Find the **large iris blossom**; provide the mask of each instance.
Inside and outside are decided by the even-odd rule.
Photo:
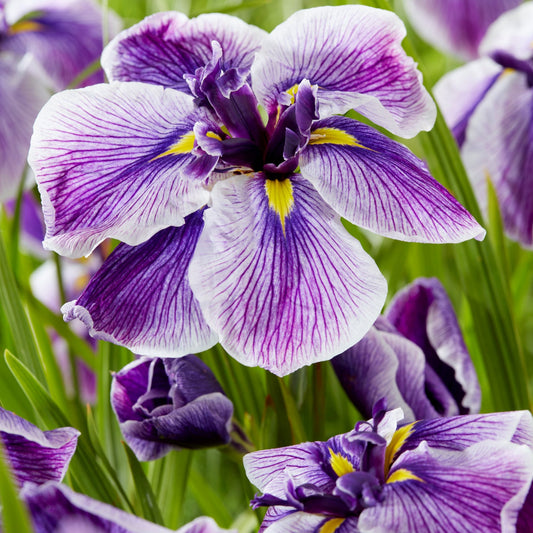
[[[386,283],[374,262],[341,225],[340,217],[385,236],[419,242],[456,242],[484,236],[484,231],[454,198],[430,176],[424,164],[404,147],[361,122],[338,115],[353,109],[396,135],[411,137],[432,127],[436,111],[413,61],[399,47],[406,30],[394,13],[358,6],[316,8],[296,13],[269,35],[235,18],[218,14],[204,15],[192,20],[178,13],[157,13],[116,37],[104,51],[102,62],[111,84],[57,94],[44,109],[36,122],[30,157],[39,184],[47,227],[45,246],[67,256],[88,254],[108,236],[123,241],[88,285],[81,297],[63,307],[66,319],[82,318],[94,336],[115,342],[146,355],[179,356],[200,351],[219,341],[229,353],[246,365],[259,365],[281,376],[309,363],[331,358],[360,340],[377,317],[385,299]]]
[[[435,93],[444,115],[461,147],[462,157],[481,206],[486,212],[488,208],[487,181],[491,181],[496,191],[505,228],[508,235],[528,247],[533,247],[533,49],[531,45],[533,41],[533,2],[527,2],[519,7],[502,15],[489,29],[480,46],[480,58],[445,75],[435,87]]]
[[[386,412],[376,410],[372,421],[358,423],[353,431],[332,438],[325,442],[309,442],[284,448],[253,452],[243,458],[248,477],[263,493],[252,501],[253,506],[269,506],[260,530],[270,533],[385,533],[426,532],[469,533],[475,531],[490,533],[511,532],[528,533],[533,509],[533,493],[530,489],[533,476],[533,419],[528,411],[450,417],[416,422],[397,428],[397,423],[402,417],[401,409]]]

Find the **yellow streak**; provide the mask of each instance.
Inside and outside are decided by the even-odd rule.
[[[193,131],[186,133],[174,144],[165,152],[151,159],[150,161],[153,161],[162,157],[173,155],[177,155],[182,154],[189,153],[193,150],[194,146],[195,137]]]
[[[358,140],[353,136],[344,131],[337,128],[318,128],[311,133],[310,139],[308,144],[312,145],[323,144],[333,144],[349,146],[353,146],[373,151],[375,151],[366,147],[358,142]]]
[[[220,136],[214,132],[210,131],[209,130],[206,134],[206,136],[212,138],[216,139],[220,141],[222,140]]]
[[[299,84],[296,84],[294,85],[285,92],[291,97],[291,104],[294,104],[295,101],[295,97],[297,93],[299,88]]]
[[[342,518],[336,518],[328,520],[326,523],[323,524],[318,533],[334,533],[340,526],[344,521],[346,519]]]
[[[279,215],[284,235],[285,235],[285,219],[290,213],[294,204],[293,189],[290,179],[278,180],[271,180],[267,179],[265,182],[265,189],[269,202],[269,207],[275,211]]]
[[[330,457],[330,464],[333,470],[337,476],[341,477],[343,475],[354,471],[354,468],[347,458],[340,454],[334,453],[332,449],[329,447]]]
[[[401,481],[412,480],[423,481],[422,479],[415,475],[407,469],[399,469],[394,472],[387,478],[386,483],[403,482]]]
[[[385,454],[385,476],[387,475],[391,465],[393,462],[397,453],[407,438],[411,433],[414,427],[415,422],[402,427],[395,432],[392,437],[391,442],[387,446]]]
[[[11,26],[8,30],[8,34],[13,34],[27,32],[35,32],[43,30],[43,25],[37,22],[29,20],[22,20],[17,22]]]

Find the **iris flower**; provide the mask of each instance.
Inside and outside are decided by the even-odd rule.
[[[527,2],[519,7],[502,15],[489,29],[480,46],[481,57],[445,75],[435,87],[435,93],[444,115],[461,148],[461,154],[481,207],[488,212],[487,181],[491,181],[496,191],[505,229],[509,237],[530,248],[533,244],[533,51],[531,44],[533,40],[533,2]]]
[[[404,414],[403,423],[443,416],[477,413],[480,407],[481,399],[480,387],[473,364],[465,344],[454,310],[443,286],[437,278],[419,278],[395,295],[384,313],[360,342],[342,354],[332,359],[332,364],[339,380],[347,394],[364,418],[371,416],[373,406],[380,398],[386,398],[389,408],[401,407]]]
[[[533,476],[533,420],[529,411],[460,416],[421,421],[397,428],[397,423],[403,416],[401,409],[385,412],[377,407],[372,421],[358,423],[353,431],[332,438],[325,442],[309,442],[288,447],[254,452],[243,458],[248,477],[263,493],[252,501],[254,507],[269,506],[260,530],[269,533],[383,533],[427,532],[468,533],[475,531],[490,533],[510,532],[529,533],[528,519],[533,509],[533,492],[529,492]]]
[[[430,176],[424,164],[403,146],[355,119],[337,116],[353,109],[396,135],[411,137],[432,127],[436,111],[412,59],[400,47],[406,29],[395,14],[362,6],[321,7],[297,12],[269,35],[235,18],[215,13],[190,20],[180,13],[157,13],[121,34],[104,50],[102,62],[111,83],[55,95],[37,118],[30,157],[39,184],[47,227],[45,246],[67,256],[87,255],[105,238],[123,240],[79,298],[62,307],[66,319],[81,318],[95,337],[119,343],[143,355],[178,356],[203,350],[218,342],[233,356],[247,366],[261,366],[279,375],[340,353],[362,338],[379,314],[386,295],[386,283],[374,262],[342,226],[340,217],[385,236],[419,242],[454,242],[483,237],[484,231],[458,202]]]

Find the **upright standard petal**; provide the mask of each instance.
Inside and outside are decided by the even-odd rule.
[[[174,90],[146,84],[117,82],[111,85],[100,85],[55,95],[39,114],[35,126],[29,158],[41,192],[47,232],[44,246],[66,256],[88,255],[104,238],[113,237],[132,245],[141,243],[163,228],[183,224],[183,217],[205,205],[209,196],[204,183],[218,159],[209,155],[193,155],[194,140],[193,127],[197,120],[207,116],[193,105],[192,98]]]
[[[6,452],[10,464],[19,484],[22,485],[26,482],[40,484],[50,481],[62,481],[71,459],[76,449],[77,440],[80,433],[76,429],[68,427],[56,429],[44,432],[24,419],[0,407],[0,439]]]
[[[406,33],[403,23],[394,13],[358,5],[337,7],[321,7],[297,12],[280,25],[265,39],[252,67],[253,88],[261,103],[271,112],[288,98],[287,91],[291,90],[305,79],[318,86],[319,113],[322,118],[335,114],[341,114],[353,109],[395,134],[405,137],[412,137],[422,130],[429,130],[433,125],[436,113],[434,104],[421,82],[421,77],[413,60],[405,54],[400,44]]]
[[[279,375],[285,375],[305,365],[328,359],[357,342],[371,326],[383,304],[386,291],[386,283],[373,261],[343,228],[338,217],[305,180],[296,175],[281,181],[267,179],[261,173],[250,176],[238,176],[216,184],[212,194],[212,207],[205,213],[206,227],[200,238],[189,272],[191,285],[209,324],[220,336],[220,342],[232,355],[244,364],[261,366]]]
[[[465,60],[473,59],[479,56],[478,47],[488,28],[501,14],[519,5],[523,0],[404,0],[405,9],[410,21],[416,30],[425,40],[441,50],[455,55]]]
[[[323,198],[342,216],[355,224],[385,236],[407,241],[436,243],[459,242],[472,238],[483,239],[485,231],[448,191],[431,176],[424,163],[413,155],[408,149],[366,125],[345,117],[333,117],[314,123],[309,143],[300,156],[300,166],[302,175],[311,181]]]
[[[487,190],[487,180],[491,181],[495,188],[506,232],[511,238],[520,242],[527,247],[533,247],[533,195],[527,191],[531,191],[531,178],[533,171],[533,90],[528,86],[526,76],[519,72],[509,72],[502,76],[481,102],[471,118],[462,152],[464,162],[480,204],[486,212],[488,207]]]
[[[180,356],[190,353],[202,351],[214,345],[217,338],[204,319],[198,303],[190,288],[187,273],[191,257],[203,227],[202,211],[187,217],[184,225],[178,228],[169,228],[161,231],[143,244],[133,247],[123,244],[118,246],[93,278],[78,300],[65,305],[62,309],[66,320],[81,319],[89,329],[91,336],[126,346],[137,354],[157,356]]]
[[[176,12],[167,12],[152,15],[117,36],[106,48],[102,56],[102,64],[110,80],[131,81],[141,81],[173,88],[190,93],[189,87],[184,78],[185,74],[193,75],[197,69],[205,66],[212,58],[212,41],[216,41],[221,45],[223,52],[222,68],[226,71],[233,68],[249,70],[256,52],[266,34],[263,30],[247,24],[238,18],[222,14],[205,14],[190,20],[183,14]]]

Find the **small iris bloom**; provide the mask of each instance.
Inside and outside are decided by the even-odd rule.
[[[322,7],[298,12],[268,34],[233,17],[214,13],[190,20],[178,13],[157,13],[116,37],[104,51],[102,62],[111,83],[55,95],[37,119],[30,157],[39,184],[47,227],[45,246],[67,256],[88,255],[105,237],[123,240],[78,300],[63,306],[65,319],[82,318],[94,336],[121,344],[143,355],[176,356],[203,351],[218,342],[242,364],[263,367],[281,376],[339,353],[360,340],[378,316],[386,295],[386,283],[374,262],[342,226],[340,217],[385,236],[419,242],[456,242],[484,236],[484,231],[452,196],[430,176],[424,164],[407,149],[361,122],[338,115],[353,109],[397,135],[411,137],[432,127],[436,112],[414,63],[399,46],[406,29],[395,14],[362,6]]]
[[[489,29],[480,46],[480,58],[445,75],[435,87],[435,94],[448,124],[452,130],[461,148],[461,154],[481,207],[488,212],[487,181],[491,181],[496,191],[505,229],[509,237],[529,248],[533,247],[533,50],[533,2],[526,2],[519,7],[502,15]]]
[[[401,407],[404,414],[403,423],[443,416],[475,413],[479,411],[481,399],[480,387],[473,364],[464,342],[454,310],[443,286],[436,278],[419,278],[396,294],[387,309],[361,341],[342,354],[332,359],[332,364],[339,380],[350,399],[365,419],[371,417],[373,405],[381,398],[386,398],[389,408]]]
[[[310,442],[287,447],[251,453],[243,458],[248,478],[264,493],[251,501],[254,507],[269,506],[260,530],[269,533],[399,533],[409,532],[468,533],[475,531],[490,533],[512,532],[529,533],[528,517],[533,509],[533,492],[529,493],[533,474],[533,419],[528,411],[449,417],[417,422],[397,428],[397,423],[402,417],[401,408],[388,412],[376,410],[372,421],[358,423],[353,431],[332,438],[325,442]]]

